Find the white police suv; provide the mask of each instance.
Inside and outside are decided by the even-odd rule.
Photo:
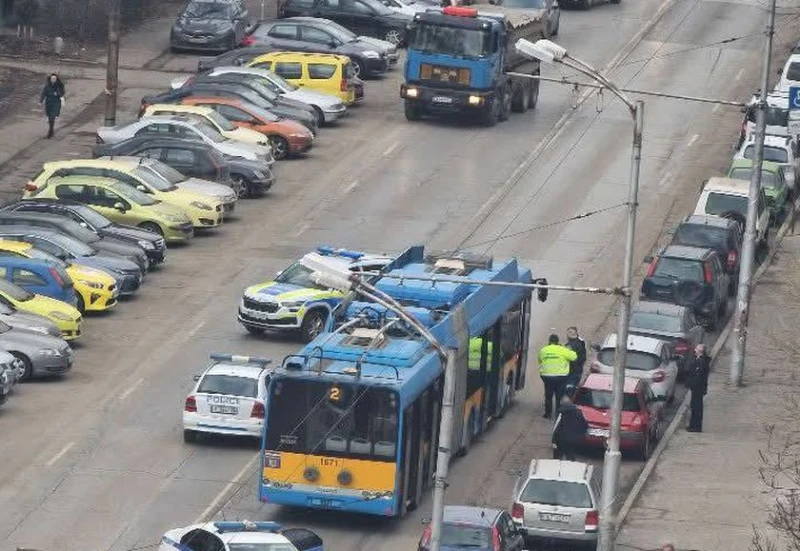
[[[210,522],[170,530],[162,537],[158,551],[324,551],[322,539],[315,533],[309,530],[300,528],[282,529],[279,524],[272,522],[253,522],[245,520],[234,522]]]
[[[192,443],[200,433],[207,434],[240,435],[260,438],[262,432],[265,415],[265,405],[269,377],[272,371],[270,367],[271,361],[265,358],[214,353],[210,355],[211,365],[201,374],[195,376],[196,385],[185,401],[183,416],[184,440]]]

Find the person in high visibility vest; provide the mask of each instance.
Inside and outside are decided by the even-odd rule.
[[[482,350],[484,339],[483,337],[472,337],[469,342],[469,348],[468,367],[472,370],[480,370],[481,366]],[[492,357],[493,343],[489,340],[486,345],[487,355],[487,372],[492,370]]]
[[[539,366],[539,373],[543,381],[545,406],[544,418],[551,418],[554,407],[558,407],[564,395],[570,372],[570,363],[576,361],[578,356],[576,352],[567,347],[560,344],[558,335],[552,333],[548,340],[548,344],[541,348],[538,356]]]

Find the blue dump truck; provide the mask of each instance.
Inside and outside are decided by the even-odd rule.
[[[409,28],[407,60],[405,66],[405,80],[400,93],[405,103],[405,114],[408,121],[416,121],[427,115],[455,114],[476,116],[482,125],[491,126],[508,118],[511,111],[520,112],[535,108],[538,99],[539,80],[508,74],[512,72],[539,75],[539,62],[521,56],[513,47],[518,38],[534,41],[547,36],[546,21],[541,13],[496,6],[485,6],[492,11],[481,11],[475,7],[451,6],[440,9],[432,9],[416,14]]]

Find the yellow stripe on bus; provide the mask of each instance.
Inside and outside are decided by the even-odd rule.
[[[274,468],[264,466],[263,477],[276,482],[334,487],[351,490],[395,491],[396,463],[356,459],[349,459],[294,453],[265,451],[267,455],[280,455],[280,467]],[[342,470],[348,470],[352,477],[352,482],[347,485],[340,484],[337,479]],[[310,467],[316,468],[319,474],[317,479],[313,482],[304,478],[304,472]]]

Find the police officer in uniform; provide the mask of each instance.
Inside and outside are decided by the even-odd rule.
[[[552,333],[548,340],[548,344],[541,348],[538,358],[539,364],[539,372],[544,385],[545,408],[544,417],[548,419],[552,417],[554,402],[557,408],[564,394],[570,371],[570,363],[576,361],[578,357],[576,352],[560,344],[558,335]]]

